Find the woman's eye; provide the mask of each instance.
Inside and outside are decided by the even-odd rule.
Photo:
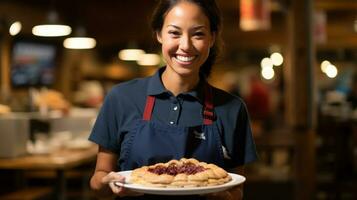
[[[177,31],[170,31],[168,32],[170,35],[177,36],[180,34],[178,31]]]
[[[193,34],[195,35],[193,36],[200,37],[201,37],[205,35],[203,32],[197,32]]]

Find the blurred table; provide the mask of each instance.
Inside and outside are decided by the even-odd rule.
[[[19,157],[13,158],[0,158],[0,169],[13,170],[55,170],[57,174],[56,193],[58,200],[66,200],[66,179],[64,174],[65,170],[66,170],[85,164],[89,163],[95,160],[97,152],[97,146],[92,146],[84,149],[62,149],[57,151],[50,154],[38,155],[27,155]]]
[[[356,189],[357,181],[357,121],[356,114],[350,115],[338,115],[339,113],[335,115],[321,113],[318,118],[317,135],[319,139],[316,151],[316,161],[317,183],[317,192],[323,193],[333,199],[342,199],[347,196],[350,199],[357,199],[357,191]]]

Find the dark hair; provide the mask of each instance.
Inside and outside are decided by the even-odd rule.
[[[191,2],[199,6],[205,14],[209,20],[211,32],[216,34],[216,40],[214,45],[210,48],[210,52],[208,57],[204,64],[200,67],[200,72],[204,77],[208,77],[210,75],[212,67],[216,60],[219,54],[220,50],[220,39],[221,19],[221,15],[215,0],[160,0],[156,7],[153,13],[151,20],[151,26],[152,30],[156,33],[161,31],[164,21],[164,19],[168,12],[177,4],[183,1]]]

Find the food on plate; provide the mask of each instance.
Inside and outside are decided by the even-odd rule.
[[[214,164],[208,164],[204,162],[199,162],[198,160],[191,158],[189,159],[183,158],[179,160],[172,160],[166,163],[158,163],[153,165],[140,167],[132,171],[130,178],[130,182],[137,184],[148,186],[159,187],[198,187],[220,185],[230,181],[232,179],[230,175],[223,169]]]

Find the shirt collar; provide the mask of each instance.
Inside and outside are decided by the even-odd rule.
[[[161,67],[150,79],[148,85],[147,95],[155,95],[153,96],[159,95],[165,93],[169,93],[169,92],[164,86],[161,79],[161,76],[165,69],[165,67]],[[203,77],[200,77],[199,83],[197,85],[194,89],[188,92],[183,93],[181,94],[185,96],[189,96],[193,97],[202,103],[204,102],[204,94],[205,84],[209,84],[205,81],[207,80]]]
[[[183,95],[187,95],[193,97],[199,101],[203,104],[204,100],[205,90],[205,84],[207,84],[205,79],[202,77],[200,77],[199,83],[197,85],[193,90],[185,93],[183,93]]]
[[[161,80],[161,76],[163,72],[165,69],[165,67],[162,67],[151,77],[148,84],[147,95],[158,95],[167,92],[167,91],[163,84]]]

